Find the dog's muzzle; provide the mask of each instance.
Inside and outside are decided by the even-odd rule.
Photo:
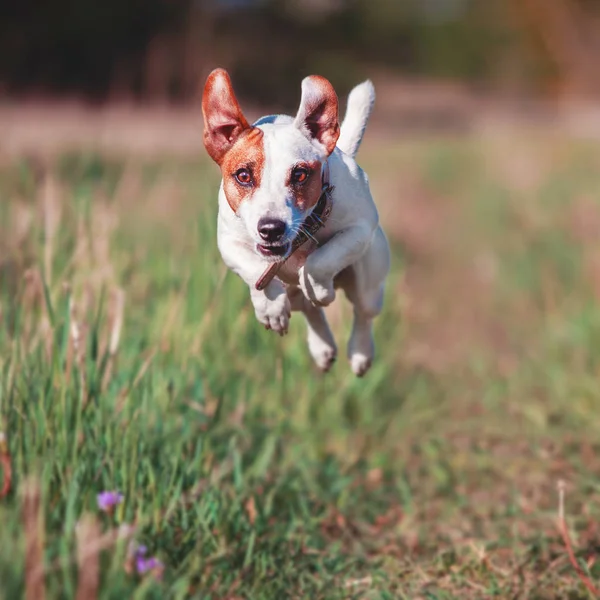
[[[267,258],[283,260],[286,258],[290,251],[291,247],[291,243],[286,243],[284,244],[273,245],[263,244],[257,244],[256,247],[259,253],[263,256]]]
[[[256,283],[255,288],[260,291],[264,289],[276,275],[280,267],[290,255],[302,245],[310,239],[314,239],[314,234],[323,227],[330,214],[332,209],[330,197],[334,187],[329,183],[329,165],[325,161],[322,177],[322,190],[321,195],[312,212],[305,220],[296,237],[288,246],[285,252],[281,255],[265,254],[261,248],[265,248],[265,251],[272,252],[274,246],[265,246],[257,245],[258,251],[262,253],[265,257],[270,256],[272,263],[266,270]],[[274,256],[278,256],[279,260],[273,260]]]

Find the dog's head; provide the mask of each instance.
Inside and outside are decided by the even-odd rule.
[[[204,144],[209,155],[221,168],[224,192],[231,208],[243,221],[248,233],[255,243],[257,252],[269,260],[282,260],[289,254],[292,240],[320,197],[322,186],[322,166],[334,149],[339,136],[337,95],[329,81],[319,76],[311,76],[303,79],[301,103],[296,118],[282,116],[264,117],[251,126],[244,117],[234,93],[230,78],[225,70],[217,69],[208,76],[204,91],[202,105],[204,120]]]

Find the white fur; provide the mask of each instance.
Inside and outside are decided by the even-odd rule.
[[[373,108],[375,100],[375,90],[371,81],[367,80],[354,88],[349,95],[347,108],[337,145],[343,152],[354,158],[356,155],[363,137],[367,123]]]
[[[304,246],[288,259],[275,279],[262,292],[255,289],[256,282],[269,264],[269,260],[257,252],[256,244],[261,242],[257,232],[257,222],[262,217],[276,217],[288,223],[289,240],[295,236],[298,226],[308,216],[296,208],[284,182],[292,165],[301,160],[325,160],[326,153],[322,145],[308,136],[298,121],[286,116],[264,117],[254,124],[264,131],[265,162],[261,184],[246,205],[243,201],[236,215],[230,208],[221,185],[219,196],[218,245],[225,263],[248,284],[257,319],[267,327],[282,335],[287,333],[291,311],[303,311],[308,325],[308,346],[315,363],[323,370],[328,370],[335,359],[337,350],[322,307],[330,304],[336,298],[336,288],[342,288],[354,307],[354,324],[348,347],[348,355],[353,371],[360,377],[370,368],[374,353],[372,321],[382,309],[384,285],[389,269],[390,256],[387,240],[379,224],[378,213],[370,192],[367,176],[353,159],[362,138],[374,97],[373,85],[367,81],[352,91],[340,139],[340,149],[336,148],[329,158],[330,183],[334,186],[331,214],[324,227],[315,234],[319,245],[308,256]],[[303,85],[303,95],[309,91]]]
[[[257,227],[259,219],[266,216],[280,219],[295,226],[288,228],[288,235],[285,241],[293,239],[297,232],[297,228],[304,220],[307,215],[298,211],[286,186],[286,181],[290,167],[300,160],[309,161],[326,159],[326,153],[320,145],[308,143],[305,135],[295,125],[285,118],[278,117],[273,123],[265,122],[259,126],[264,132],[263,142],[265,150],[265,163],[262,175],[262,184],[254,193],[251,202],[241,204],[238,213],[254,240],[254,244],[262,242]]]

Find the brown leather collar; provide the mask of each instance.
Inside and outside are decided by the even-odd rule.
[[[303,224],[299,229],[297,236],[292,242],[291,252],[285,260],[270,264],[255,284],[255,288],[259,291],[265,289],[267,285],[271,282],[285,262],[296,250],[310,239],[314,239],[313,237],[316,232],[323,227],[331,212],[332,207],[330,197],[334,187],[330,185],[329,178],[329,167],[328,162],[325,162],[322,173],[322,189],[321,194],[314,208]]]

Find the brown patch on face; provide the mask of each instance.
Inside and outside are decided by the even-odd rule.
[[[288,177],[287,185],[294,196],[294,202],[297,208],[303,211],[309,210],[318,202],[321,192],[322,185],[321,172],[321,164],[318,160],[313,162],[300,163],[291,168]],[[293,171],[298,168],[303,168],[308,170],[309,174],[307,178],[302,184],[294,183],[293,176]]]
[[[253,194],[261,185],[265,159],[263,139],[263,130],[253,127],[242,134],[230,150],[224,155],[221,166],[224,190],[228,202],[233,211],[237,212],[242,202],[250,199]],[[237,181],[235,175],[241,168],[251,172],[251,184],[243,185]]]

